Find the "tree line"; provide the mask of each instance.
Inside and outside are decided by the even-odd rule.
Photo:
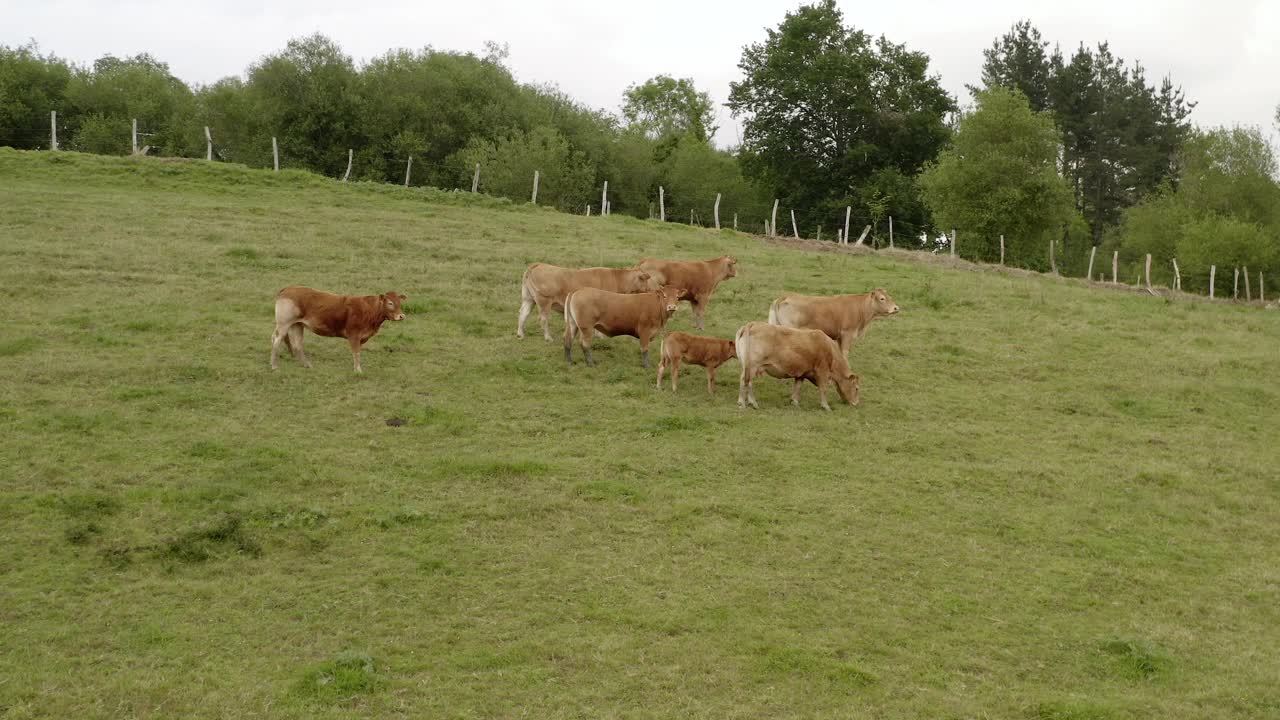
[[[872,242],[882,242],[891,216],[901,245],[957,228],[962,257],[995,260],[1003,234],[1009,264],[1048,270],[1047,246],[1055,245],[1057,269],[1083,275],[1091,248],[1118,249],[1129,266],[1150,251],[1163,269],[1175,255],[1186,268],[1188,290],[1200,287],[1201,264],[1241,264],[1280,275],[1280,201],[1274,152],[1260,128],[1196,129],[1189,121],[1194,106],[1168,76],[1152,83],[1140,62],[1125,62],[1104,42],[1065,53],[1022,20],[983,51],[982,80],[964,106],[944,90],[925,53],[849,26],[834,0],[800,6],[743,49],[726,105],[744,123],[741,143],[728,149],[715,146],[714,100],[690,81],[661,74],[626,88],[617,113],[587,107],[553,86],[518,82],[506,64],[506,48],[490,43],[482,55],[434,49],[393,50],[360,64],[322,34],[299,38],[253,63],[241,75],[194,87],[173,76],[165,62],[145,54],[77,66],[33,46],[0,47],[0,144],[23,148],[48,147],[49,110],[58,110],[64,148],[121,155],[130,152],[130,125],[137,118],[143,143],[164,156],[204,157],[207,125],[219,160],[270,168],[275,137],[285,166],[340,177],[353,148],[352,179],[402,183],[407,158],[414,157],[412,184],[467,189],[479,163],[482,192],[527,201],[535,169],[540,173],[539,202],[577,213],[600,204],[600,186],[607,180],[612,212],[649,218],[662,185],[668,219],[709,221],[716,194],[722,194],[721,218],[739,214],[748,230],[761,228],[775,199],[808,238],[825,224],[832,239],[849,206],[858,225],[873,225]]]

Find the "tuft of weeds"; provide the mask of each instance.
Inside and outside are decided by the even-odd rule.
[[[355,654],[345,654],[307,669],[294,687],[294,694],[303,699],[323,704],[338,704],[360,695],[373,693],[385,687],[386,681],[377,671],[373,660],[369,655]]]
[[[1166,670],[1167,662],[1162,656],[1141,642],[1130,640],[1113,639],[1101,643],[1100,648],[1103,652],[1114,659],[1117,671],[1123,677],[1134,680],[1147,680]]]
[[[231,554],[241,554],[257,557],[261,555],[261,546],[245,532],[241,518],[232,514],[225,514],[207,524],[186,531],[161,545],[158,550],[160,557],[185,563],[200,563],[218,557],[222,557]]]

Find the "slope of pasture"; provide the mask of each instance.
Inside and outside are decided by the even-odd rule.
[[[0,658],[0,714],[6,718],[680,717],[1251,718],[1280,715],[1280,430],[1277,359],[1280,313],[1090,290],[1062,281],[950,270],[894,257],[800,252],[744,236],[622,218],[578,217],[461,194],[414,191],[195,162],[0,152]],[[887,288],[904,312],[875,324],[851,354],[864,402],[821,412],[812,386],[791,409],[786,382],[760,380],[760,412],[736,409],[737,363],[725,367],[714,400],[705,397],[701,368],[688,368],[680,394],[656,391],[630,337],[598,342],[597,367],[565,366],[558,342],[513,338],[520,275],[526,263],[625,264],[646,256],[701,258],[734,253],[741,270],[712,300],[707,331],[727,337],[783,290],[822,293]],[[354,376],[345,342],[307,336],[314,367],[267,370],[273,292],[289,283],[350,292],[406,291],[408,320],[383,327]],[[671,327],[690,329],[685,308]]]

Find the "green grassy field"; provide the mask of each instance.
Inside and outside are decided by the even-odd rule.
[[[1067,281],[945,268],[906,257],[809,252],[764,244],[757,238],[624,218],[581,218],[464,194],[415,191],[194,162],[0,151],[0,530],[0,715],[6,718],[493,717],[1259,718],[1280,716],[1280,312],[1087,289]],[[823,413],[811,385],[792,409],[788,382],[759,380],[760,412],[737,409],[737,363],[724,367],[715,399],[706,398],[701,368],[687,368],[679,395],[656,391],[630,337],[596,342],[597,367],[565,366],[559,342],[514,338],[519,278],[526,262],[624,265],[643,257],[707,258],[730,252],[739,259],[739,276],[723,284],[711,304],[706,330],[724,337],[764,313],[779,292],[850,293],[885,286],[904,311],[874,324],[850,357],[862,380],[862,405]],[[268,371],[273,293],[295,282],[338,292],[407,292],[408,321],[386,325],[364,352],[364,376],[355,376],[345,342],[307,336],[312,371],[287,358]],[[668,327],[689,330],[687,306]]]

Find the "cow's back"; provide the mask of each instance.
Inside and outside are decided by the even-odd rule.
[[[534,263],[526,270],[524,282],[539,295],[553,300],[558,304],[563,304],[564,299],[572,292],[586,288],[593,288],[616,293],[626,293],[627,270],[621,269],[598,267],[577,269],[567,268],[541,263]]]
[[[770,308],[770,323],[787,327],[820,330],[835,340],[844,332],[863,327],[871,320],[865,311],[865,295],[814,296],[794,294],[787,294],[778,298]]]
[[[667,261],[661,260],[644,260],[637,266],[641,269],[660,275],[660,284],[673,286],[684,289],[693,294],[706,289],[715,284],[713,273],[709,265],[705,262]]]

